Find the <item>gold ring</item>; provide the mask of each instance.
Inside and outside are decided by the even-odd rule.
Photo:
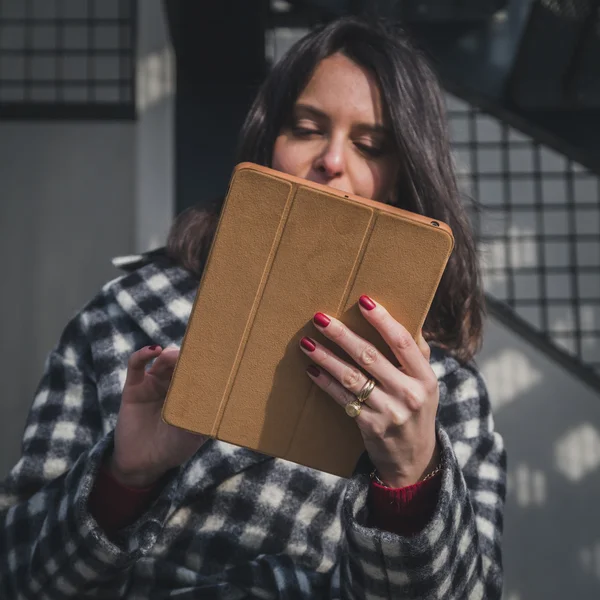
[[[357,418],[360,413],[362,409],[362,404],[357,399],[348,403],[345,407],[345,411],[348,416],[352,418]]]
[[[376,385],[375,381],[372,379],[368,379],[366,383],[357,395],[358,402],[363,403],[366,401],[374,389],[375,389]]]

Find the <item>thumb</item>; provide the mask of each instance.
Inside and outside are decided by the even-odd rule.
[[[148,373],[160,379],[170,379],[177,362],[180,352],[178,348],[170,347],[163,350],[148,371]]]
[[[160,354],[163,350],[158,346],[146,346],[135,352],[129,357],[126,379],[126,385],[135,385],[141,383],[144,378],[146,366],[150,362]]]

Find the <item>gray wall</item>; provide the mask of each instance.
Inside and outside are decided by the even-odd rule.
[[[0,438],[0,474],[15,462],[24,419],[43,368],[44,359],[72,314],[96,293],[103,282],[118,275],[109,260],[115,255],[133,251],[134,213],[134,124],[0,123],[0,252],[4,266],[0,304],[2,342],[0,346],[0,379],[2,387]]]
[[[487,325],[484,347],[478,360],[489,387],[497,428],[502,433],[508,453],[508,491],[505,520],[504,558],[506,575],[505,600],[595,600],[600,597],[600,519],[596,516],[600,492],[600,394],[591,390],[507,330],[490,320]]]
[[[174,191],[174,60],[168,37],[160,0],[147,0],[138,3],[137,115],[135,153],[136,192],[135,197],[135,247],[139,251],[155,248],[164,244],[175,211]]]

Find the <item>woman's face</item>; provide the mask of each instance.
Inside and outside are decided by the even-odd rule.
[[[392,199],[398,170],[398,162],[391,135],[385,124],[378,84],[371,73],[338,52],[319,63],[311,79],[296,101],[291,118],[281,131],[275,142],[271,166],[277,170],[353,194],[387,203]]]

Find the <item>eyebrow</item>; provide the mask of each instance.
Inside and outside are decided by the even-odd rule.
[[[307,104],[299,103],[294,106],[294,111],[301,110],[311,114],[317,118],[323,119],[329,121],[331,120],[326,113],[315,107]],[[389,128],[382,124],[358,123],[358,128],[369,131],[376,134],[387,135],[391,134]]]

